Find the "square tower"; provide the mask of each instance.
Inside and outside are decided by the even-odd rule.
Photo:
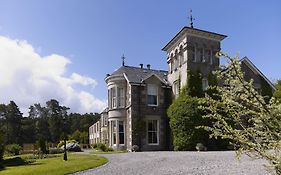
[[[203,89],[208,85],[208,76],[211,71],[216,70],[219,66],[219,58],[215,57],[216,52],[221,51],[220,42],[228,36],[211,32],[202,30],[191,27],[185,27],[180,31],[176,35],[162,50],[166,52],[167,56],[167,62],[169,66],[168,77],[168,81],[173,89],[173,93],[176,97],[179,93],[179,88],[185,86],[187,82],[187,71],[200,71],[202,77]]]

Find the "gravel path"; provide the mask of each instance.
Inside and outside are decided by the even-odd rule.
[[[253,160],[247,156],[243,156],[239,162],[235,157],[235,153],[231,151],[227,151],[223,152],[147,152],[129,153],[100,155],[109,158],[109,163],[96,169],[92,169],[77,173],[74,175],[181,175],[190,175],[188,174],[197,175],[265,175],[269,174],[262,165],[266,162],[262,160]]]

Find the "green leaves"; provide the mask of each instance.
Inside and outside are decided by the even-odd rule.
[[[214,98],[214,96],[207,96],[204,100],[204,105],[202,105],[206,111],[208,111],[204,118],[209,118],[215,121],[212,127],[203,127],[208,131],[212,132],[211,136],[231,139],[238,149],[237,151],[238,155],[243,153],[247,153],[258,158],[263,158],[269,161],[276,171],[280,173],[280,143],[281,137],[280,133],[281,129],[281,107],[273,100],[268,99],[269,95],[264,95],[269,91],[267,86],[261,91],[265,93],[260,94],[254,89],[252,80],[248,82],[244,80],[244,73],[242,72],[240,63],[237,58],[231,58],[227,55],[223,53],[218,54],[228,59],[229,64],[227,69],[215,73],[219,81],[223,82],[223,86],[216,87],[217,95],[221,98]],[[265,99],[262,95],[266,97]]]

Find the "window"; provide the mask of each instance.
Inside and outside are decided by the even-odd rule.
[[[118,96],[117,100],[118,102],[118,107],[124,107],[125,105],[125,97],[124,88],[117,88],[117,92]]]
[[[124,130],[124,121],[120,121],[118,122],[119,124],[119,144],[124,144],[125,137]]]
[[[111,97],[112,101],[112,108],[116,108],[117,102],[116,92],[116,88],[111,88],[111,95],[112,99]]]
[[[198,60],[201,62],[204,62],[203,52],[203,48],[198,48],[197,51],[198,56]]]
[[[178,80],[174,82],[174,87],[175,97],[177,98],[179,96],[180,88],[180,80]]]
[[[206,91],[208,87],[208,80],[205,78],[203,78],[202,81],[202,87],[204,91]]]
[[[206,48],[204,56],[205,62],[209,62],[211,59],[211,50],[207,49]]]
[[[112,140],[113,144],[117,144],[116,143],[117,138],[116,140],[117,133],[117,130],[116,121],[112,121],[112,130],[113,138],[112,136],[113,142]]]
[[[148,144],[158,144],[159,133],[158,132],[158,120],[148,120],[147,124],[147,128]]]
[[[195,47],[191,45],[191,46],[188,47],[188,59],[191,59],[192,62],[196,62],[195,51]]]
[[[147,87],[147,95],[148,105],[151,106],[157,106],[158,104],[158,89],[156,85],[148,84]]]
[[[174,70],[176,71],[178,67],[178,60],[177,56],[175,57],[174,58]]]

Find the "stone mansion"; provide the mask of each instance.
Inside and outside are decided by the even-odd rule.
[[[214,54],[221,50],[221,41],[228,36],[220,34],[191,27],[183,27],[167,44],[162,50],[167,54],[168,71],[151,69],[150,65],[145,66],[141,63],[139,67],[128,66],[124,64],[116,71],[106,76],[105,80],[108,90],[108,106],[101,114],[101,119],[89,128],[89,136],[90,144],[99,143],[105,143],[117,150],[132,150],[133,145],[137,145],[141,151],[158,150],[171,150],[171,132],[169,127],[169,123],[166,111],[170,104],[173,97],[177,97],[181,88],[186,84],[187,76],[187,70],[200,71],[203,77],[202,82],[203,91],[208,88],[208,74],[212,71],[217,69],[220,65],[219,58]],[[245,80],[253,79],[255,88],[260,90],[261,86],[261,81],[266,82],[274,90],[273,85],[251,61],[245,56],[241,61],[242,69],[245,73]]]

